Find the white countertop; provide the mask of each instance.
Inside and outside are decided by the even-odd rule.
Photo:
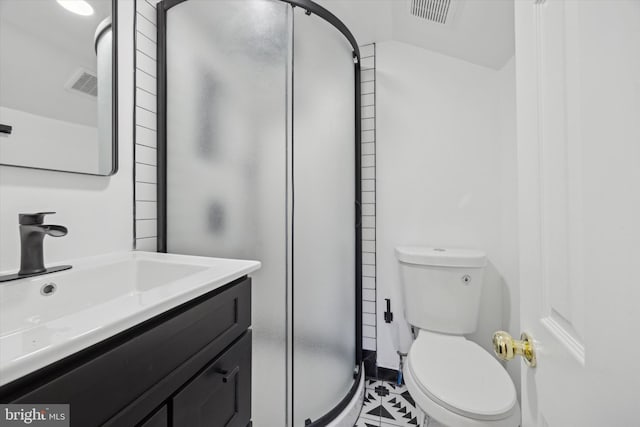
[[[0,386],[10,382],[88,347],[259,269],[261,265],[258,261],[239,260],[132,251],[54,263],[50,266],[71,264],[73,269],[0,284]],[[53,282],[57,289],[47,297],[41,293],[42,287]],[[0,272],[1,276],[12,272]]]

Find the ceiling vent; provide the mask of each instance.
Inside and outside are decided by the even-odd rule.
[[[84,69],[79,69],[75,72],[65,85],[66,89],[83,94],[88,96],[97,97],[97,76]]]
[[[451,0],[410,0],[409,6],[411,15],[439,24],[447,24],[451,19],[454,11],[455,1]]]

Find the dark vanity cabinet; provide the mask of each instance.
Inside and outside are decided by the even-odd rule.
[[[251,338],[249,334],[245,334],[239,341],[188,383],[172,400],[173,405],[172,418],[174,426],[232,426],[245,427],[249,422],[251,390],[250,374],[251,356]]]
[[[138,426],[142,427],[165,427],[169,426],[169,414],[168,410],[167,405],[165,405],[155,412],[145,421]]]
[[[71,426],[83,427],[93,426],[194,427],[247,427],[251,421],[251,285],[248,276],[237,280],[69,357],[0,388],[0,403],[70,403]]]

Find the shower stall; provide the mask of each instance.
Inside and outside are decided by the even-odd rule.
[[[253,277],[252,419],[256,427],[326,425],[354,399],[362,376],[361,360],[360,133],[360,70],[358,45],[346,26],[328,11],[310,0],[164,0],[158,4],[158,215],[159,250],[173,253],[261,260],[263,266]]]

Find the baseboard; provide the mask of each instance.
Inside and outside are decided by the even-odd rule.
[[[391,369],[382,367],[378,367],[377,370],[377,380],[396,382],[398,378],[398,370]]]

